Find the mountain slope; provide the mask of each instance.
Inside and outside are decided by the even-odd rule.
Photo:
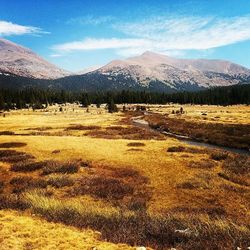
[[[113,61],[95,72],[109,77],[114,79],[121,75],[128,76],[134,79],[135,82],[146,88],[153,82],[160,82],[168,86],[173,89],[178,90],[182,87],[201,87],[205,88],[217,86],[227,86],[239,83],[250,79],[250,70],[239,65],[227,61],[199,59],[195,60],[173,58],[151,52],[146,52],[140,56],[131,58],[125,60]]]
[[[22,47],[3,39],[0,39],[0,88],[23,88],[33,86],[45,88],[62,89],[73,91],[87,91],[132,90],[139,90],[167,92],[188,91],[194,91],[217,86],[228,86],[250,81],[250,70],[244,67],[228,61],[199,59],[179,59],[166,56],[151,52],[146,52],[139,56],[130,58],[123,60],[115,60],[104,66],[88,73],[72,75],[47,62],[28,49]]]
[[[69,73],[63,70],[48,62],[30,50],[21,46],[4,39],[0,39],[0,74],[7,73],[14,74],[20,76],[33,78],[46,79],[53,79],[69,75]]]

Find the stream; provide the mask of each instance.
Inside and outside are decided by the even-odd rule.
[[[142,119],[143,117],[141,116],[137,116],[139,117],[134,117],[131,119],[134,125],[152,130],[157,131],[160,133],[170,137],[173,137],[188,144],[189,145],[194,146],[198,146],[212,149],[223,150],[229,152],[236,153],[244,155],[250,156],[250,152],[248,150],[233,148],[229,147],[221,146],[216,145],[198,141],[191,138],[187,136],[175,134],[170,132],[162,131],[158,129],[154,129],[150,127],[148,122]]]

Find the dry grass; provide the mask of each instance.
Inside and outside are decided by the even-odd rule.
[[[2,187],[0,193],[0,207],[26,211],[26,215],[36,214],[45,218],[81,228],[87,227],[101,232],[103,239],[115,242],[126,242],[132,245],[151,246],[156,249],[169,249],[173,246],[177,249],[235,249],[239,247],[246,248],[249,244],[249,225],[248,212],[250,208],[249,199],[250,188],[246,185],[249,178],[244,160],[241,171],[235,167],[241,160],[236,160],[234,165],[229,166],[236,156],[230,154],[225,158],[218,152],[190,146],[173,138],[164,137],[162,141],[155,135],[130,125],[130,117],[140,115],[134,112],[109,114],[101,109],[102,114],[95,113],[94,109],[87,114],[84,109],[76,108],[75,112],[69,111],[62,113],[44,112],[14,111],[0,121],[0,131],[9,130],[17,134],[1,136],[1,143],[18,142],[27,144],[24,152],[35,157],[35,161],[7,162],[0,161],[0,181]],[[48,135],[42,131],[40,135],[26,135],[28,127],[49,127],[54,128]],[[217,111],[220,107],[213,107],[214,113],[208,113],[206,123],[214,123],[210,117],[220,116],[215,123],[233,115],[225,112],[219,115]],[[75,162],[79,169],[73,173],[61,173],[60,166],[68,162]],[[180,117],[198,125],[202,120],[190,118],[199,107],[193,106],[188,113]],[[64,130],[76,124],[101,127],[96,130]],[[246,108],[239,108],[235,122],[248,124],[242,120],[248,117]],[[28,164],[37,164],[43,162],[42,166],[32,170]],[[143,143],[145,147],[128,146],[129,143]],[[45,188],[34,183],[38,180],[47,184]],[[166,153],[166,149],[176,147],[175,152]],[[15,165],[24,165],[15,171],[10,171]],[[56,167],[51,166],[47,168],[45,162],[53,162]],[[224,173],[227,179],[218,177],[218,173]],[[182,122],[176,115],[168,115],[172,118]],[[30,242],[34,239],[34,234],[27,237]],[[47,232],[48,246],[52,242]],[[116,248],[117,244],[111,244],[111,249]],[[225,120],[223,124],[234,124]],[[86,242],[80,247],[87,248]],[[46,175],[41,174],[46,168]],[[15,188],[21,190],[13,193]],[[158,111],[164,110],[164,105]],[[59,153],[52,153],[55,149]],[[86,136],[89,132],[91,136]],[[2,236],[7,239],[7,235]]]
[[[149,245],[161,249],[165,247],[178,247],[186,249],[226,249],[232,246],[246,247],[249,243],[250,232],[248,228],[243,226],[239,226],[228,220],[218,219],[211,219],[207,216],[188,216],[181,214],[168,214],[164,216],[157,216],[150,214],[139,214],[128,212],[123,212],[116,209],[111,209],[105,210],[98,207],[87,207],[83,204],[77,201],[63,201],[54,199],[37,192],[29,192],[24,195],[24,199],[28,202],[34,212],[42,215],[48,219],[57,222],[62,222],[69,225],[74,225],[81,228],[89,227],[94,228],[102,232],[103,237],[115,242],[124,242],[131,244]]]
[[[125,250],[134,249],[134,248],[121,244],[116,245],[105,241],[100,241],[100,235],[98,232],[94,232],[90,230],[79,230],[75,228],[65,226],[59,223],[47,222],[38,218],[20,214],[16,212],[4,210],[0,212],[0,235],[1,249],[20,249],[27,250],[34,249],[38,250],[61,249],[73,250],[86,249],[93,249],[112,250],[110,249],[119,250]]]

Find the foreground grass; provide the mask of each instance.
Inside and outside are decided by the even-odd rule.
[[[76,200],[61,201],[51,197],[46,197],[43,193],[36,191],[25,193],[23,198],[29,205],[33,212],[41,215],[50,221],[60,222],[82,228],[90,227],[101,232],[103,237],[113,242],[124,242],[133,245],[141,245],[151,246],[160,249],[167,247],[179,247],[182,249],[223,249],[249,246],[250,242],[250,228],[246,226],[240,226],[235,224],[229,220],[221,218],[211,218],[206,215],[187,215],[179,213],[157,216],[152,214],[146,213],[124,211],[113,208],[104,209],[96,206],[87,207],[83,204]]]
[[[0,131],[4,131],[0,137],[1,148],[0,155],[0,208],[7,209],[25,210],[22,213],[39,215],[49,221],[59,222],[80,228],[84,233],[86,228],[101,231],[103,239],[115,242],[126,242],[132,245],[152,246],[157,249],[174,247],[178,249],[234,249],[240,245],[243,249],[249,246],[249,230],[250,188],[247,183],[249,179],[249,161],[220,151],[212,152],[203,148],[189,146],[175,139],[164,137],[164,141],[155,134],[136,129],[129,123],[131,117],[118,114],[97,113],[91,110],[88,114],[81,109],[64,113],[16,111],[0,119]],[[199,113],[199,117],[207,117],[203,122],[210,123],[213,114],[211,109],[211,115],[204,116]],[[242,123],[247,110],[243,114],[234,121]],[[188,109],[187,119],[195,120],[192,113]],[[233,115],[225,112],[222,118]],[[32,236],[28,235],[29,241],[32,241]],[[193,106],[194,111],[200,107]],[[115,249],[115,245],[111,245],[111,249]],[[16,239],[19,235],[13,234]],[[26,245],[28,249],[33,246]]]
[[[117,249],[128,250],[133,248],[126,245],[110,243],[100,240],[100,234],[91,230],[78,230],[72,227],[68,227],[58,223],[50,223],[40,219],[32,217],[8,210],[0,210],[0,235],[1,249],[5,250],[9,249],[22,250],[36,249],[37,250],[47,250],[52,249],[65,250],[94,249],[94,248],[106,250]]]

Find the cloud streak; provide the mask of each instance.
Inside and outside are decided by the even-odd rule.
[[[83,40],[66,43],[53,46],[54,50],[61,53],[67,53],[75,51],[82,51],[104,49],[114,49],[116,53],[125,56],[129,56],[139,54],[146,50],[150,50],[168,54],[183,54],[184,51],[191,50],[207,50],[232,44],[250,39],[250,16],[246,16],[220,19],[213,17],[184,17],[161,17],[153,18],[132,23],[114,24],[112,28],[127,36],[124,38],[109,38],[103,39],[87,38]]]
[[[50,33],[44,31],[40,28],[32,26],[25,26],[21,25],[6,21],[0,20],[0,36],[7,36],[18,35],[33,34],[37,34],[35,35],[41,34],[45,34]]]
[[[98,16],[98,17],[91,15],[85,15],[87,16],[78,17],[69,19],[66,23],[68,24],[72,24],[89,25],[94,25],[94,26],[107,23],[115,20],[115,18],[111,16]]]

